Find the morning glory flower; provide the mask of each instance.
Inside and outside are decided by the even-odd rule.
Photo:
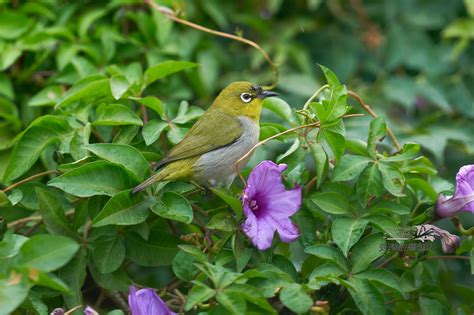
[[[455,216],[462,211],[469,211],[474,213],[474,164],[463,166],[456,175],[456,190],[454,196],[449,196],[439,195],[436,205],[436,212],[438,216],[443,218]]]
[[[460,240],[458,236],[450,233],[447,231],[438,227],[437,227],[433,225],[425,224],[421,226],[417,226],[417,231],[420,227],[425,231],[431,231],[431,233],[427,233],[433,237],[427,240],[433,241],[435,236],[440,238],[441,240],[442,249],[444,253],[450,253],[454,252],[459,245],[460,244]]]
[[[267,250],[271,245],[276,230],[283,242],[291,242],[295,240],[299,237],[299,230],[297,226],[293,224],[289,217],[298,211],[301,205],[301,187],[297,187],[289,190],[286,189],[282,182],[281,174],[288,166],[284,164],[276,164],[271,161],[263,161],[253,169],[249,177],[248,182],[243,192],[242,199],[243,209],[246,219],[242,226],[243,230],[255,246],[260,250]]]
[[[133,286],[131,285],[128,298],[130,310],[132,315],[147,315],[151,314],[162,315],[177,315],[171,311],[168,307],[153,289],[147,288],[138,290]]]

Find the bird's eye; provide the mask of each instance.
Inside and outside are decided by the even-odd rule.
[[[246,103],[249,103],[252,99],[252,95],[249,93],[242,93],[240,96],[241,100]]]

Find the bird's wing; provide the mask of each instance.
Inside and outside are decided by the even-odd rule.
[[[233,143],[239,139],[243,132],[242,126],[237,118],[221,112],[214,111],[212,112],[206,112],[194,125],[189,131],[182,141],[177,144],[164,159],[159,162],[157,166],[158,167],[170,162],[183,159],[199,156],[205,153],[224,147]]]

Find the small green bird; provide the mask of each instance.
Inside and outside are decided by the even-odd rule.
[[[182,141],[172,148],[168,155],[158,163],[156,167],[163,167],[161,170],[133,189],[133,193],[138,192],[155,183],[161,181],[191,180],[203,186],[230,185],[236,175],[236,162],[244,155],[259,141],[259,120],[263,101],[266,97],[277,96],[277,93],[264,90],[259,86],[248,82],[242,81],[232,83],[221,92],[209,108],[192,127]],[[247,158],[240,166],[246,165]]]

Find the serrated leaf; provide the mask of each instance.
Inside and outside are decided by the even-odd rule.
[[[105,161],[100,160],[82,165],[68,172],[49,181],[47,185],[56,187],[70,194],[80,197],[88,197],[96,195],[105,195],[112,196],[122,191],[132,188],[137,182],[132,180],[126,171],[121,166]]]
[[[97,227],[111,224],[120,225],[132,225],[144,222],[150,213],[149,209],[156,203],[156,199],[151,196],[144,197],[139,194],[131,195],[131,191],[127,190],[114,195],[107,203],[97,216],[93,219],[93,226]]]

